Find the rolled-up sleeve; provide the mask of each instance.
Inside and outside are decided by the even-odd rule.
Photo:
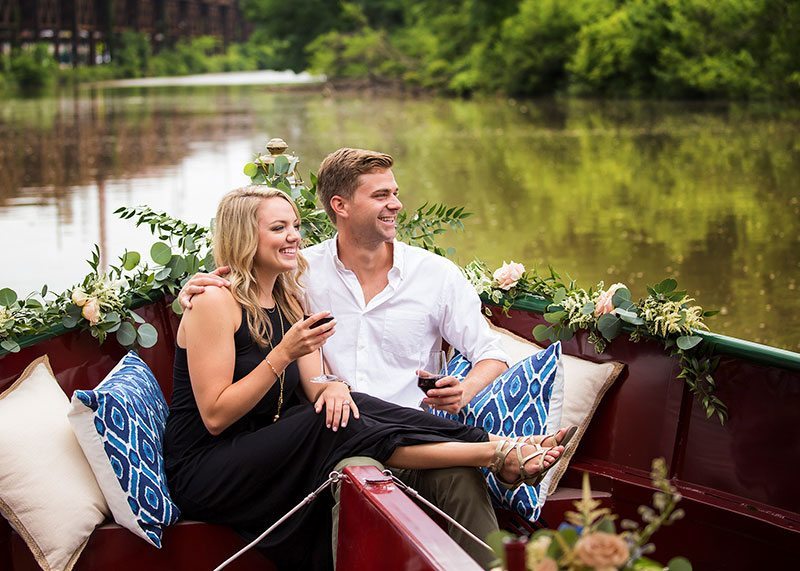
[[[502,361],[510,366],[509,357],[501,348],[499,334],[492,330],[482,315],[482,310],[480,298],[474,288],[455,265],[449,262],[447,276],[439,303],[440,327],[441,335],[449,344],[467,357],[473,364],[482,360],[491,359]]]

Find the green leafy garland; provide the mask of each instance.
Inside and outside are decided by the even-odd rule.
[[[463,269],[465,275],[479,293],[499,305],[507,312],[520,295],[534,295],[549,301],[543,316],[548,325],[539,324],[531,332],[538,341],[570,340],[578,330],[588,331],[588,339],[601,354],[608,344],[625,330],[634,342],[647,338],[660,340],[670,355],[679,357],[681,370],[678,377],[684,380],[705,410],[707,418],[715,414],[723,425],[728,417],[727,406],[714,394],[715,384],[713,376],[719,361],[718,357],[710,357],[702,345],[702,337],[695,332],[709,329],[702,320],[718,312],[704,310],[682,291],[677,290],[677,282],[670,278],[647,288],[647,296],[634,302],[630,290],[622,284],[615,284],[606,289],[602,281],[588,290],[578,287],[573,280],[563,280],[559,274],[550,267],[547,275],[542,276],[535,270],[527,272],[521,264],[505,264],[492,273],[482,261],[474,260]]]

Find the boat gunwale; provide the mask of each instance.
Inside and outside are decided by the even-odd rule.
[[[721,334],[705,331],[693,330],[693,334],[701,337],[715,353],[739,358],[759,364],[793,370],[800,370],[800,354],[792,351],[748,341]],[[528,294],[524,294],[515,299],[512,309],[527,311],[543,314],[547,308],[552,302],[543,297]],[[493,302],[486,297],[482,296],[483,304],[498,307],[503,307]],[[623,324],[623,330],[630,333],[634,328],[628,324]]]
[[[800,354],[792,351],[748,341],[712,332],[694,330],[693,334],[700,336],[711,348],[715,353],[740,358],[760,364],[792,370],[800,370]],[[68,328],[61,324],[56,324],[47,330],[33,335],[23,337],[16,340],[21,349],[25,348],[69,332],[75,331],[79,328]],[[523,294],[516,298],[511,308],[513,309],[543,314],[551,302],[545,298],[529,294]],[[141,297],[133,302],[130,309],[137,309],[146,305],[159,302],[165,298],[166,294],[161,293],[152,298]],[[481,296],[483,303],[493,307],[502,307],[491,301],[485,296]],[[629,332],[634,329],[628,324],[623,324],[623,330]],[[10,352],[0,348],[0,358]]]

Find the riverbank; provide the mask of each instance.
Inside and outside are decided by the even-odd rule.
[[[249,71],[197,74],[184,76],[158,77],[152,77],[129,79],[122,79],[94,82],[89,85],[93,87],[110,88],[144,87],[195,87],[218,86],[266,85],[275,86],[295,86],[323,85],[327,78],[323,75],[313,75],[306,72],[298,73],[290,71],[259,70],[261,71]]]

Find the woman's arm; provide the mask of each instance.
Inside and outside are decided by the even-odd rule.
[[[245,377],[234,383],[233,378],[235,358],[234,333],[241,323],[241,308],[226,288],[208,288],[204,295],[196,298],[193,308],[185,313],[181,325],[186,346],[191,384],[201,417],[211,435],[218,435],[252,409],[276,381],[276,377],[269,365],[264,361]],[[279,345],[266,356],[274,368],[280,373],[291,361],[284,348]]]

